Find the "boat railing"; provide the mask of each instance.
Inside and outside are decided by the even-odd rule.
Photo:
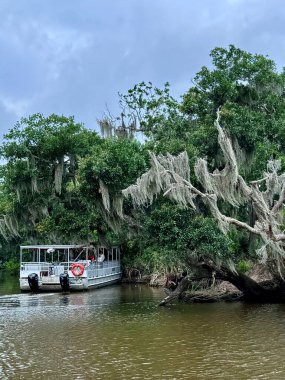
[[[44,262],[22,262],[20,267],[21,271],[43,271],[48,270],[51,265],[50,263]]]
[[[120,261],[116,260],[105,261],[101,263],[97,262],[93,262],[89,260],[84,260],[80,261],[58,262],[51,263],[45,262],[21,262],[21,271],[28,272],[40,272],[42,276],[51,276],[53,275],[58,276],[62,273],[70,270],[74,263],[80,263],[84,265],[87,271],[88,277],[95,277],[108,275],[120,272]]]
[[[87,269],[87,273],[89,278],[93,277],[97,277],[106,276],[118,273],[120,273],[121,269],[120,266],[120,262],[115,260],[113,261],[106,262],[100,263],[94,263],[90,265]]]
[[[58,276],[66,270],[68,270],[68,263],[63,263],[65,262],[59,263],[38,262],[22,262],[21,265],[21,271],[28,272],[40,272],[41,276],[51,276],[53,275]]]

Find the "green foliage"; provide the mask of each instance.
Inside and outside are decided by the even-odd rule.
[[[129,185],[141,174],[146,170],[146,158],[147,154],[143,147],[139,142],[129,140],[112,138],[110,139],[106,139],[102,144],[94,146],[90,153],[90,155],[85,158],[81,159],[79,175],[80,177],[80,188],[89,200],[98,197],[99,187],[99,179],[107,186],[111,194],[116,194]]]
[[[21,195],[26,197],[25,202],[31,200],[31,194],[27,191],[27,187],[33,181],[37,180],[39,187],[41,183],[47,191],[52,192],[54,180],[54,172],[61,159],[65,158],[64,167],[64,180],[68,181],[74,177],[77,164],[77,157],[88,154],[90,148],[93,144],[100,143],[100,140],[96,133],[87,130],[80,124],[75,123],[73,117],[68,118],[63,116],[52,115],[46,118],[40,114],[36,114],[27,118],[23,118],[4,137],[4,142],[0,149],[1,156],[8,161],[2,171],[2,175],[5,179],[5,186],[11,192],[15,192],[16,188],[20,189],[25,188]],[[48,195],[43,190],[45,198]]]
[[[44,217],[41,221],[36,224],[35,229],[40,235],[44,236],[48,236],[55,228],[55,223],[54,219],[50,216]]]
[[[91,241],[96,244],[99,242],[99,235],[97,230],[95,228],[92,232],[91,230]]]
[[[218,155],[217,134],[214,124],[217,109],[221,106],[221,123],[230,133],[233,139],[237,140],[241,148],[251,155],[252,160],[247,162],[247,166],[251,164],[251,172],[247,171],[249,179],[262,175],[269,157],[284,156],[284,131],[285,101],[283,94],[283,90],[285,82],[285,73],[277,73],[275,65],[273,61],[261,55],[254,55],[243,51],[230,45],[228,49],[222,48],[216,48],[211,53],[213,68],[203,67],[195,77],[195,85],[184,95],[181,110],[188,115],[193,125],[191,138],[192,142],[199,150],[200,155],[207,155],[209,163],[213,159],[213,167],[220,164]]]
[[[5,187],[4,183],[0,183],[0,215],[4,215],[9,213],[13,211],[14,207],[14,201],[13,196],[9,193],[5,191]],[[0,178],[4,178],[5,169],[4,168],[4,164],[0,169]]]
[[[9,260],[4,263],[4,269],[12,273],[18,273],[19,271],[19,262],[17,262],[13,260]]]
[[[185,269],[190,258],[210,258],[218,262],[229,259],[234,259],[231,239],[220,232],[216,224],[215,220],[196,214],[193,210],[181,207],[165,199],[160,199],[142,218],[141,222],[144,227],[140,234],[133,239],[131,245],[127,250],[128,254],[125,258],[125,262],[127,266],[132,266],[148,273],[156,271],[169,272]]]
[[[0,190],[0,217],[6,215],[17,221],[16,227],[22,241],[35,242],[68,242],[87,241],[90,232],[89,228],[96,226],[98,216],[88,212],[86,204],[81,200],[81,196],[77,189],[78,185],[77,180],[78,161],[80,157],[87,155],[95,144],[100,144],[101,140],[96,133],[85,129],[82,124],[75,123],[73,117],[68,117],[53,115],[46,117],[40,114],[36,114],[27,118],[23,118],[5,135],[1,150],[2,157],[8,162],[1,169],[2,184]],[[10,240],[16,239],[11,230],[7,230]],[[61,170],[56,174],[61,165]]]
[[[82,124],[75,123],[73,117],[58,116],[54,114],[46,118],[41,114],[35,114],[27,118],[23,118],[4,136],[5,141],[1,148],[1,155],[8,160],[13,162],[19,159],[26,159],[30,155],[50,161],[58,157],[63,153],[86,154],[89,145],[98,142],[98,138],[96,134],[85,129]]]
[[[191,143],[190,124],[185,114],[181,112],[179,102],[172,97],[170,93],[170,86],[167,81],[162,89],[156,87],[150,82],[147,83],[143,82],[136,85],[125,95],[120,94],[120,103],[122,108],[129,118],[135,118],[139,123],[139,127],[148,139],[145,145],[147,149],[159,153],[168,153],[177,154],[184,150],[188,152],[190,157],[194,156],[197,152],[196,148]]]
[[[219,262],[223,260],[232,259],[231,242],[229,238],[220,232],[218,228],[217,223],[214,219],[201,216],[197,216],[193,221],[190,227],[188,248],[190,249],[191,254],[195,254],[199,257],[207,257],[217,262]]]
[[[242,261],[239,261],[237,267],[237,271],[243,273],[249,272],[252,268],[252,264],[249,262],[244,260],[240,260]]]
[[[120,104],[122,108],[128,112],[127,116],[137,118],[146,136],[150,137],[154,134],[161,133],[163,126],[164,120],[171,118],[179,112],[178,103],[170,94],[170,86],[168,82],[166,82],[163,89],[156,88],[151,82],[141,82],[128,91],[126,95],[120,94]]]
[[[78,176],[79,184],[79,190],[81,198],[88,206],[89,210],[102,215],[101,219],[98,219],[97,227],[98,239],[108,244],[117,245],[126,239],[128,228],[124,222],[119,217],[113,204],[114,200],[121,196],[121,190],[133,183],[137,177],[143,173],[146,169],[146,158],[149,155],[139,142],[131,140],[115,138],[108,138],[103,141],[102,144],[94,146],[89,155],[80,160]],[[107,213],[102,204],[102,191],[100,185],[100,180],[107,187],[110,201],[111,209]],[[127,213],[130,211],[130,206],[127,201],[124,208]]]

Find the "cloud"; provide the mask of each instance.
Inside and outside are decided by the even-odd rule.
[[[4,23],[0,37],[1,48],[7,50],[12,60],[10,68],[11,74],[19,69],[23,65],[26,72],[32,75],[38,73],[33,71],[33,66],[39,66],[46,72],[42,77],[42,79],[58,78],[64,68],[63,64],[75,58],[78,58],[83,51],[90,48],[92,44],[92,40],[90,34],[82,32],[68,26],[61,26],[49,24],[43,24],[42,22],[33,20],[16,20],[9,18],[8,22]],[[26,61],[30,64],[30,69],[24,65]],[[13,63],[13,57],[15,60]]]
[[[92,45],[92,38],[86,33],[81,33],[74,29],[67,27],[57,27],[55,28],[50,25],[46,25],[43,27],[37,23],[35,27],[38,31],[37,40],[42,44],[41,55],[42,61],[46,63],[50,77],[57,79],[61,74],[64,69],[64,63],[67,63],[73,60],[74,65],[74,58],[78,60],[83,51],[90,48]]]
[[[44,24],[39,21],[32,20],[29,18],[17,19],[11,16],[2,24],[2,32],[0,36],[0,48],[1,56],[5,57],[5,61],[0,66],[2,81],[0,91],[0,101],[5,109],[11,116],[12,124],[21,117],[36,112],[44,112],[50,108],[49,104],[55,96],[61,90],[57,87],[65,80],[67,69],[72,66],[73,72],[82,68],[81,57],[84,50],[91,49],[93,41],[89,34],[64,25],[53,25],[49,23]],[[66,84],[71,86],[71,80]],[[65,88],[66,94],[70,92]],[[62,109],[62,114],[67,111]]]
[[[7,113],[11,113],[15,115],[18,119],[19,118],[24,114],[25,114],[28,108],[31,103],[32,102],[27,99],[13,99],[0,95],[0,103],[4,108]]]
[[[211,0],[155,0],[134,1],[130,0],[60,0],[27,0],[15,1],[1,0],[0,5],[0,57],[0,123],[2,134],[21,117],[37,112],[75,115],[76,120],[84,122],[90,128],[96,128],[96,119],[104,113],[106,102],[113,113],[119,112],[117,104],[117,91],[123,92],[142,80],[150,81],[159,86],[168,81],[172,84],[173,92],[177,97],[191,85],[191,80],[202,65],[210,65],[209,51],[217,46],[226,46],[232,43],[243,49],[263,54],[267,54],[277,62],[278,68],[282,66],[285,45],[284,34],[285,9],[281,0],[270,2],[266,0],[221,0],[216,2]]]

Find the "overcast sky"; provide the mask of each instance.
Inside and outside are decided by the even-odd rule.
[[[285,67],[285,2],[280,0],[66,0],[0,0],[0,137],[22,117],[38,112],[48,115],[52,113],[69,116],[74,115],[76,121],[83,122],[87,128],[97,128],[96,119],[104,114],[106,103],[113,114],[117,113],[117,93],[125,91],[141,81],[151,81],[159,87],[168,80],[171,84],[173,96],[177,97],[188,89],[195,74],[203,65],[209,65],[209,51],[217,46],[225,47],[231,44],[254,53],[266,54],[276,62],[279,68]]]

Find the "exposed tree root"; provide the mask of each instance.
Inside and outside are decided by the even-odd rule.
[[[170,303],[174,300],[176,299],[180,299],[182,295],[189,287],[189,286],[191,283],[188,277],[184,277],[179,283],[175,290],[174,289],[171,293],[170,291],[169,294],[165,299],[160,302],[159,306],[164,306]]]
[[[164,306],[178,299],[191,303],[198,302],[204,302],[233,301],[242,300],[249,303],[285,303],[285,282],[274,279],[259,282],[243,273],[232,272],[229,268],[222,267],[218,268],[211,262],[210,264],[203,262],[197,266],[198,269],[196,273],[183,279],[173,291],[167,290],[167,296],[160,302],[159,306]],[[218,288],[213,286],[203,290],[196,291],[191,290],[191,286],[194,283],[203,279],[212,279],[212,272],[215,271],[215,279],[223,281],[227,281],[233,285],[237,289],[230,292],[226,291],[222,291]]]
[[[223,292],[215,291],[215,289],[207,289],[203,291],[201,291],[187,292],[183,295],[182,300],[187,303],[203,303],[224,302],[228,302],[239,301],[243,300],[243,296],[242,292],[237,291],[235,292]]]

